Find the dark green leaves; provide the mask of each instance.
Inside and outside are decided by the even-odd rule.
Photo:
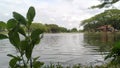
[[[106,6],[107,4],[108,3],[103,3],[96,6],[92,6],[91,8],[93,9],[96,8],[100,8],[100,9]]]
[[[40,39],[40,34],[44,33],[43,32],[42,30],[38,29],[37,29],[33,31],[31,35],[32,43],[34,44],[38,44],[41,38]]]
[[[8,19],[7,26],[8,31],[9,30],[15,28],[17,24],[17,21],[14,19],[10,19],[9,21]]]
[[[17,56],[17,57],[11,54],[6,55],[8,56],[16,59],[19,61],[21,61],[21,58]]]
[[[37,61],[33,63],[33,67],[36,68],[41,68],[41,66],[45,63],[38,61]]]
[[[111,4],[114,4],[120,1],[118,0],[100,0],[101,2],[101,3],[95,6],[90,7],[94,9],[95,8],[100,8],[100,9],[105,7],[107,8],[111,6],[113,5]],[[107,6],[108,7],[106,7],[106,6]]]
[[[1,21],[0,22],[0,31],[5,31],[6,27],[6,23],[5,23]]]
[[[105,60],[109,58],[111,58],[111,62],[114,63],[120,63],[120,41],[116,42],[114,46],[109,53],[105,58]]]
[[[27,45],[25,50],[25,54],[28,60],[31,58],[33,47],[32,49],[32,45]]]
[[[9,54],[6,56],[13,57],[10,61],[9,64],[10,67],[13,68],[19,68],[19,66],[17,62],[20,62],[22,60],[18,55],[17,57],[10,54]]]
[[[26,21],[24,17],[20,14],[16,12],[13,12],[13,17],[20,23],[24,25],[26,25]]]
[[[5,23],[1,21],[0,22],[0,29],[1,27],[4,28],[6,27],[6,23]]]
[[[11,68],[15,68],[16,67],[17,59],[14,58],[10,60],[9,64]]]
[[[9,39],[11,43],[12,44],[16,47],[18,48],[18,46],[20,42],[19,34],[17,32],[11,31],[7,34],[9,35]]]
[[[41,68],[41,66],[45,63],[38,61],[37,61],[39,57],[39,56],[35,58],[33,58],[33,67],[36,68]]]
[[[31,25],[31,23],[33,20],[35,16],[35,11],[34,7],[30,7],[27,14],[28,24]]]
[[[21,27],[19,27],[18,32],[21,34],[26,37],[26,35],[24,29]]]
[[[0,34],[0,39],[7,39],[8,37],[6,35],[2,34]]]
[[[33,31],[31,35],[31,37],[33,40],[39,37],[39,35],[43,33],[43,31],[39,29],[37,29]]]
[[[26,40],[22,40],[24,41],[21,41],[21,47],[20,45],[21,50],[25,50],[27,47],[27,45],[29,45],[27,41]]]

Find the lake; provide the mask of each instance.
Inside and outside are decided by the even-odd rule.
[[[38,59],[46,64],[54,63],[55,64],[59,62],[60,64],[65,65],[81,64],[86,65],[92,65],[99,64],[103,63],[105,54],[109,51],[108,48],[109,50],[111,46],[110,44],[112,43],[108,43],[104,42],[104,38],[101,42],[102,37],[101,39],[100,36],[96,35],[98,36],[93,35],[89,35],[82,33],[58,33],[54,34],[44,34],[44,38],[42,39],[40,44],[35,47],[33,55],[34,57],[36,56],[40,56],[40,59]],[[16,52],[14,48],[13,46],[12,48],[12,46],[6,38],[5,40],[1,40],[0,43],[0,68],[7,68],[7,67],[9,63],[8,63],[10,59],[8,56],[5,55],[10,54],[16,54]]]

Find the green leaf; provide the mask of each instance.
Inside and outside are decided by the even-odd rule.
[[[40,56],[33,58],[33,60],[34,62],[39,59]]]
[[[26,36],[25,32],[23,28],[19,27],[19,28],[18,32],[24,36],[26,37]]]
[[[26,21],[24,17],[20,14],[16,12],[13,12],[13,17],[20,23],[24,25],[26,25]]]
[[[34,7],[30,7],[27,13],[28,24],[31,25],[31,23],[33,20],[35,16],[35,11]]]
[[[32,52],[32,46],[31,45],[27,45],[25,50],[25,54],[28,60],[31,58]]]
[[[7,56],[11,57],[19,61],[21,61],[21,58],[19,56],[15,56],[11,54],[7,54]]]
[[[31,37],[33,44],[38,44],[39,43],[41,38],[40,39],[40,34],[44,33],[43,32],[42,30],[38,29],[34,30],[31,34]]]
[[[116,42],[115,41],[115,46],[116,48],[120,48],[120,41]]]
[[[37,61],[33,63],[33,68],[41,68],[44,63],[39,61]]]
[[[10,43],[14,45],[14,46],[18,48],[18,46],[20,42],[19,34],[17,32],[11,31],[8,33],[9,37]]]
[[[16,66],[17,60],[14,58],[10,60],[9,64],[11,68],[15,68]]]
[[[32,41],[33,45],[40,44],[39,43],[41,39],[39,37],[33,40]],[[35,46],[33,46],[33,47],[34,47]]]
[[[15,58],[17,56],[15,56],[11,54],[7,54],[7,56]]]
[[[5,23],[2,21],[0,21],[0,31],[5,31],[6,27],[6,23]]]
[[[0,34],[0,39],[7,39],[8,37],[6,35],[2,34]]]
[[[0,21],[0,27],[6,27],[6,23],[2,21]]]
[[[16,27],[17,23],[18,22],[14,19],[10,19],[9,21],[8,19],[7,25],[7,29],[10,30]]]
[[[27,49],[28,44],[29,45],[27,41],[26,40],[22,40],[24,41],[21,41],[21,45],[20,46],[21,50],[25,51],[23,50]]]

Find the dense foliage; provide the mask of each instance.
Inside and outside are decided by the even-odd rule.
[[[47,30],[49,33],[53,33],[64,32],[64,30],[67,30],[66,28],[60,27],[58,25],[54,24],[45,24],[46,28],[47,26]],[[63,30],[61,30],[62,28]]]
[[[84,29],[85,31],[92,30],[96,31],[98,27],[106,25],[110,25],[114,28],[120,30],[120,22],[119,24],[120,18],[120,10],[116,9],[110,9],[112,10],[107,10],[90,18],[85,20],[83,20],[81,25],[85,26],[84,27]]]

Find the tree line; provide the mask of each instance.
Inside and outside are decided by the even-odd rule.
[[[59,26],[55,24],[45,24],[37,23],[33,23],[31,26],[32,31],[33,30],[37,28],[38,28],[45,31],[47,33],[56,33],[69,32],[78,32],[77,28],[68,29],[64,27]]]
[[[79,32],[81,31],[77,30],[77,28],[68,29],[64,27],[59,26],[55,24],[48,24],[36,23],[32,23],[30,27],[30,31],[34,31],[36,29],[40,29],[46,33],[65,33],[69,32],[67,33],[72,32]],[[1,22],[0,23],[0,32],[2,32],[6,31],[6,27],[5,29],[6,26]],[[22,27],[25,29],[26,32],[28,30],[24,27]]]

